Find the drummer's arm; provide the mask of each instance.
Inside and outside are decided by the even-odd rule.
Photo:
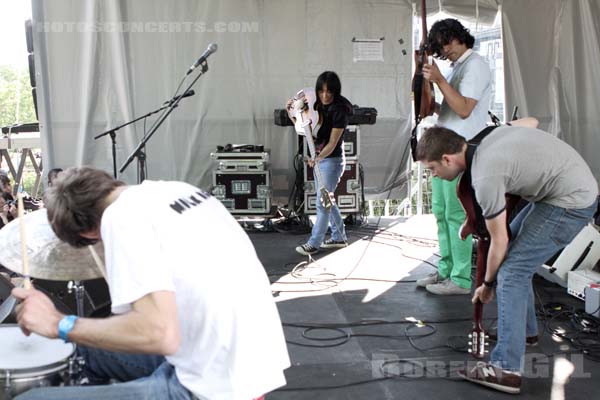
[[[174,292],[161,291],[148,294],[133,303],[131,312],[102,319],[81,318],[77,320],[73,329],[68,336],[69,340],[82,345],[100,348],[111,351],[135,353],[142,353],[168,355],[173,354],[178,350],[180,339],[175,297]]]
[[[179,347],[179,327],[176,308],[175,293],[167,291],[157,291],[143,296],[132,304],[132,310],[128,313],[103,319],[80,318],[75,323],[73,328],[68,335],[70,341],[87,346],[96,347],[112,351],[169,355],[175,353]],[[26,334],[34,332],[47,337],[58,338],[58,323],[64,316],[55,307],[49,297],[39,290],[34,289],[14,288],[12,293],[20,302],[16,309],[17,321]]]

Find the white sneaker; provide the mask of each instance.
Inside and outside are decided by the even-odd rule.
[[[320,247],[329,249],[330,248],[343,248],[348,246],[348,243],[345,241],[336,241],[330,238],[326,240],[322,243]]]
[[[466,295],[470,294],[470,289],[466,289],[461,287],[457,285],[448,278],[442,282],[434,284],[430,284],[426,286],[426,290],[433,294],[440,295]]]
[[[416,281],[416,286],[425,288],[427,285],[436,283],[441,282],[441,279],[437,271],[434,273],[430,274],[424,278],[422,278]]]

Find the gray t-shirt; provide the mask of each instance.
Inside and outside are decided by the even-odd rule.
[[[505,193],[515,194],[531,202],[542,202],[565,208],[573,209],[589,207],[598,197],[598,184],[586,162],[571,146],[550,134],[540,130],[531,128],[506,126],[497,128],[482,141],[474,155],[471,171],[473,188],[485,218],[493,218],[505,209]]]

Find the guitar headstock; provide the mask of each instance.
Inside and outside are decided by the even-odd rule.
[[[295,118],[295,131],[300,135],[306,135],[305,129],[309,122],[313,136],[316,136],[319,122],[319,113],[313,108],[316,101],[316,94],[313,88],[304,88],[296,93],[293,99],[292,106],[290,111]]]
[[[334,193],[332,192],[328,192],[326,188],[322,187],[320,190],[320,199],[321,203],[326,210],[330,209],[334,204],[335,206],[335,200]]]
[[[474,357],[478,359],[483,359],[488,352],[489,354],[489,337],[481,325],[476,324],[471,332],[468,336],[469,337],[468,348],[468,352]]]

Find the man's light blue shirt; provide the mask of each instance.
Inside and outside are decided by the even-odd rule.
[[[450,85],[455,89],[463,96],[477,100],[477,104],[472,111],[469,117],[463,119],[451,109],[445,99],[441,105],[438,121],[438,125],[451,129],[464,137],[468,140],[472,138],[484,128],[489,120],[488,113],[490,103],[491,91],[491,74],[489,66],[485,59],[471,49],[468,49],[457,61],[452,64],[450,72],[446,78]]]

